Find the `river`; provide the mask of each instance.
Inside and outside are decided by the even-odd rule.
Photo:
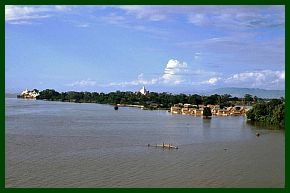
[[[101,187],[194,187],[249,187],[285,187],[285,135],[284,130],[271,130],[247,124],[244,117],[240,116],[230,117],[214,117],[210,120],[188,115],[173,115],[165,111],[152,111],[142,110],[138,108],[122,107],[115,111],[111,105],[70,103],[10,98],[6,98],[5,122],[6,128],[5,187],[86,187],[90,188]],[[177,145],[179,149],[167,149],[150,147],[146,144],[162,144],[163,142]],[[256,132],[260,132],[260,137],[255,136]]]

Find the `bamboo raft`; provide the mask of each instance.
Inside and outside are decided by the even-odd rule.
[[[162,143],[164,144],[158,144],[152,145],[148,144],[148,147],[152,146],[150,147],[156,147],[157,148],[158,147],[172,149],[178,149],[178,146],[175,146],[171,144],[166,144]]]

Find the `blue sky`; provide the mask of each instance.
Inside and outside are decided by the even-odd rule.
[[[35,88],[40,89],[52,88],[62,92],[71,90],[106,92],[118,90],[138,90],[144,85],[151,91],[164,92],[199,92],[224,87],[240,87],[270,89],[284,89],[285,85],[285,6],[133,6],[5,6],[5,60],[6,92],[18,92],[26,88],[31,89]]]

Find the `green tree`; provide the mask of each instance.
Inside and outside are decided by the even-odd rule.
[[[210,117],[211,115],[212,117],[211,109],[209,107],[205,107],[203,111],[203,116],[206,118]]]
[[[200,95],[194,94],[195,95],[190,95],[188,99],[188,102],[195,105],[199,105],[203,103],[202,97]]]
[[[37,93],[40,91],[38,89],[34,89],[31,91],[35,91]]]
[[[45,90],[44,90],[39,93],[40,95],[35,98],[40,99],[53,100],[57,100],[60,99],[60,93],[59,93],[56,91],[52,89],[47,89]]]
[[[261,102],[254,105],[253,108],[246,113],[247,118],[253,121],[261,122],[274,125],[278,125],[282,127],[284,127],[285,121],[284,122],[285,117],[284,113],[285,105],[281,100],[277,99],[274,99],[268,102]]]
[[[244,96],[244,100],[247,104],[248,103],[253,101],[253,99],[252,95],[248,94],[245,94]]]

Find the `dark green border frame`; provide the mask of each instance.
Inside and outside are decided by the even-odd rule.
[[[225,189],[223,188],[215,189],[203,188],[169,189],[150,189],[146,188],[142,189],[130,188],[132,189],[124,188],[117,189],[113,188],[105,189],[82,188],[84,189],[73,188],[59,189],[51,188],[45,189],[33,188],[24,188],[20,189],[10,188],[5,188],[5,5],[111,5],[118,5],[122,4],[133,5],[285,5],[286,27],[285,32],[285,55],[286,59],[285,68],[285,74],[290,74],[287,65],[287,47],[289,40],[286,35],[287,29],[289,27],[287,19],[289,15],[289,10],[286,0],[212,0],[138,0],[72,0],[2,0],[0,3],[1,8],[0,17],[1,18],[0,25],[2,39],[0,49],[0,57],[1,61],[0,68],[0,87],[1,91],[0,94],[1,102],[0,100],[1,109],[0,126],[1,130],[0,139],[1,144],[0,145],[1,150],[0,161],[1,166],[0,169],[0,190],[8,192],[19,192],[17,191],[26,192],[49,192],[53,191],[70,192],[86,191],[87,192],[97,191],[110,192],[127,192],[138,191],[144,192],[149,191],[158,192],[163,191],[170,192],[172,191],[177,192],[190,192],[194,191],[205,192],[215,191],[222,192],[233,192],[231,191],[240,192],[252,191],[259,192],[286,192],[289,188],[289,168],[285,162],[285,188],[275,188],[271,189],[261,188],[257,189],[241,188],[229,188]],[[285,112],[286,116],[285,127],[285,160],[288,160],[289,155],[286,150],[289,145],[289,140],[286,140],[287,132],[287,128],[290,127],[290,121],[289,116],[290,112],[286,105],[289,104],[289,90],[287,90],[288,80],[286,75],[285,84],[286,86],[285,91],[286,107]]]

